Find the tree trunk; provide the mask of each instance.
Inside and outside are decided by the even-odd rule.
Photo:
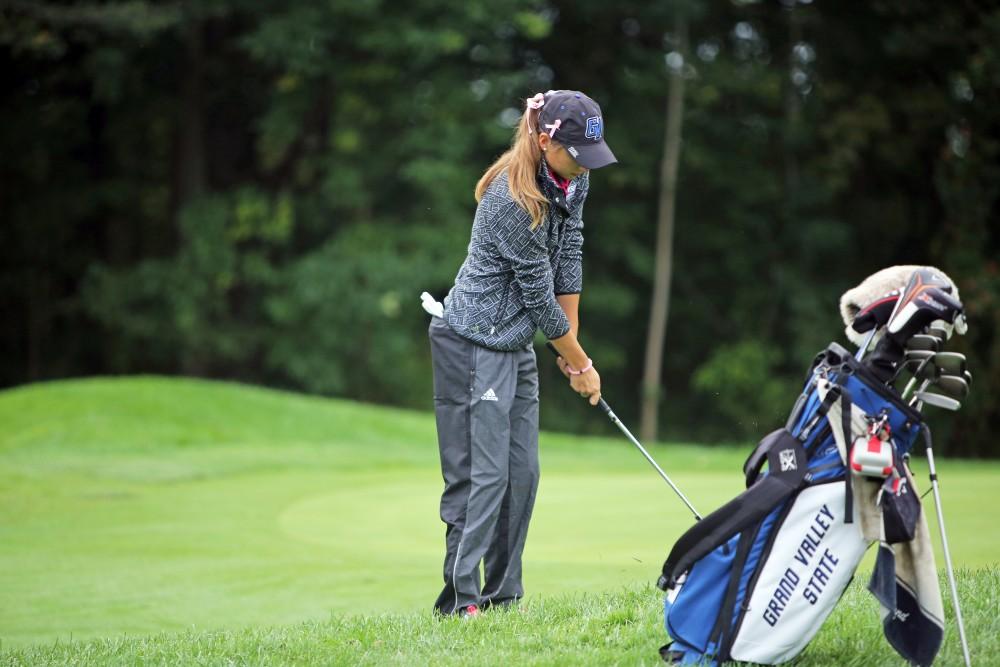
[[[644,441],[656,440],[658,433],[658,412],[661,395],[661,376],[665,335],[668,320],[673,248],[673,236],[684,97],[684,64],[678,67],[669,67],[669,79],[666,109],[666,128],[661,166],[653,291],[651,300],[644,368],[640,433]],[[686,58],[687,48],[687,24],[684,18],[678,17],[676,25],[678,43],[676,51]]]

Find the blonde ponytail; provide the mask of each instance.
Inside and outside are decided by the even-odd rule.
[[[486,171],[478,182],[475,191],[475,198],[478,203],[487,188],[503,170],[507,169],[510,194],[515,202],[529,213],[532,221],[531,230],[536,229],[542,222],[548,207],[548,201],[539,188],[536,178],[537,169],[542,155],[534,130],[537,126],[539,110],[528,105],[519,123],[510,148],[497,159]]]

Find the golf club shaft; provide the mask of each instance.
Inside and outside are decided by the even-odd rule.
[[[605,412],[609,418],[643,455],[648,461],[688,508],[697,520],[701,520],[701,516],[677,486],[671,480],[668,476],[635,437],[630,432],[605,402]]]
[[[856,360],[861,361],[864,357],[868,350],[868,348],[877,332],[882,327],[875,326],[867,336],[855,355]],[[893,312],[894,315],[895,310]]]
[[[913,373],[913,377],[909,381],[901,393],[901,397],[905,399],[907,395],[919,378],[920,374],[929,363],[934,364],[936,354],[929,356],[921,362]],[[919,391],[923,391],[927,387],[926,381],[925,383]],[[930,378],[926,380],[930,383]]]
[[[606,414],[611,421],[632,443],[636,447],[693,514],[697,520],[701,520],[701,516],[677,486],[672,481],[648,452],[627,428],[615,414],[605,400],[601,398],[598,403],[598,407]],[[558,351],[552,343],[548,342],[545,346],[557,357],[561,356]]]
[[[901,398],[905,400],[911,389],[913,385],[917,381],[918,377],[916,374],[914,376],[907,385],[904,390],[901,394]],[[917,391],[917,393],[921,392],[927,389],[931,382],[929,379],[926,379]],[[912,406],[912,400],[911,403]]]
[[[926,363],[925,361],[921,366],[917,368],[913,376],[907,384],[901,394],[901,396],[904,400],[910,391],[918,379],[918,374],[922,369]]]
[[[926,453],[931,484],[935,500],[936,511],[942,546],[955,614],[966,667],[970,667],[971,663],[958,594],[946,533],[940,494],[934,462],[929,431],[925,431]]]

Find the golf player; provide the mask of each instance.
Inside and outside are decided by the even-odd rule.
[[[532,341],[539,328],[561,354],[557,364],[576,392],[596,406],[601,394],[600,375],[578,342],[578,307],[582,281],[582,212],[589,185],[589,171],[618,161],[605,142],[602,110],[591,98],[577,91],[554,90],[529,97],[510,148],[489,167],[476,185],[477,206],[467,256],[445,301],[442,317],[434,317],[428,329],[433,360],[434,396],[441,464],[445,485],[439,512],[447,526],[443,589],[434,606],[439,613],[472,616],[489,607],[511,605],[523,596],[521,559],[538,483],[538,375]]]

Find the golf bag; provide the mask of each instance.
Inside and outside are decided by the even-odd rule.
[[[660,650],[665,660],[677,664],[705,664],[733,660],[775,664],[791,660],[804,649],[836,605],[869,545],[857,523],[849,464],[853,440],[868,433],[872,423],[887,424],[895,459],[909,452],[922,428],[921,415],[902,400],[897,392],[835,342],[815,358],[803,390],[785,427],[768,435],[756,447],[743,466],[747,490],[691,527],[675,544],[663,566],[658,586],[669,593],[665,602],[665,625],[672,642]]]

